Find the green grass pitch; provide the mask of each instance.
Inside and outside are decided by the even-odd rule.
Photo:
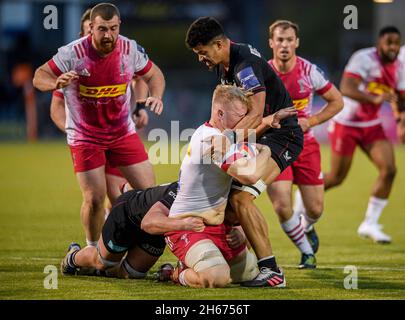
[[[175,262],[174,256],[167,250],[149,274],[147,280],[124,280],[89,277],[62,277],[59,273],[57,289],[44,289],[44,268],[48,265],[54,265],[59,269],[60,260],[65,254],[68,244],[74,240],[84,244],[84,235],[80,223],[79,212],[81,197],[72,169],[69,151],[63,142],[31,144],[0,144],[0,228],[0,299],[405,299],[405,202],[404,198],[405,178],[405,147],[396,147],[398,173],[390,200],[381,218],[385,231],[393,237],[392,245],[377,245],[369,241],[358,238],[356,230],[364,215],[370,190],[377,173],[361,151],[357,151],[352,169],[344,185],[327,193],[324,215],[316,226],[321,243],[317,258],[319,267],[315,270],[299,270],[295,268],[299,260],[299,253],[282,231],[265,194],[256,201],[269,222],[271,242],[278,262],[284,269],[288,285],[286,289],[247,289],[234,285],[224,289],[191,289],[169,284],[155,283],[151,276],[162,262]],[[174,181],[178,173],[178,166],[156,165],[155,171],[159,183]],[[344,286],[345,273],[343,268],[348,265],[356,266],[358,271],[358,289],[346,290]],[[322,152],[325,171],[329,168],[329,150],[325,146]]]

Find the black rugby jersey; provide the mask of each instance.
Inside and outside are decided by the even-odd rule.
[[[236,43],[231,42],[230,51],[230,64],[227,72],[222,64],[216,66],[216,70],[219,82],[226,84],[236,85],[242,88],[246,91],[250,91],[254,93],[265,91],[266,95],[265,106],[263,114],[264,117],[274,113],[279,110],[288,107],[293,106],[292,100],[289,94],[281,80],[268,63],[255,48],[248,44]],[[298,126],[297,116],[284,119],[280,123],[282,127],[287,127]]]
[[[175,182],[170,184],[157,186],[143,190],[132,190],[127,192],[120,197],[117,201],[116,205],[124,201],[125,203],[126,212],[130,220],[135,224],[139,226],[142,220],[151,207],[158,201],[162,202],[168,209],[170,209],[177,195],[178,184],[179,183]]]

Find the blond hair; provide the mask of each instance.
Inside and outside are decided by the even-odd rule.
[[[275,29],[279,27],[283,29],[284,30],[291,28],[293,29],[297,38],[299,37],[299,28],[297,24],[292,22],[288,20],[277,20],[269,26],[269,38],[272,39],[274,34]]]
[[[222,104],[228,103],[236,100],[247,106],[248,111],[251,110],[251,100],[248,98],[253,94],[250,92],[245,92],[242,88],[232,85],[227,85],[219,84],[214,90],[212,102],[219,102]]]

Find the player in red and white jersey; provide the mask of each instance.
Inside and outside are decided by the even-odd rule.
[[[104,218],[104,209],[103,204],[106,193],[105,170],[106,158],[113,167],[119,167],[124,176],[134,188],[143,189],[155,185],[154,174],[145,149],[136,132],[130,113],[131,94],[130,85],[134,74],[142,77],[148,85],[150,95],[146,100],[146,106],[160,115],[163,108],[162,97],[165,85],[164,77],[161,71],[148,57],[143,48],[134,41],[119,35],[121,21],[118,9],[113,4],[103,3],[95,6],[91,12],[91,34],[60,48],[54,57],[36,70],[33,82],[35,87],[42,91],[62,89],[65,97],[67,123],[66,126],[67,138],[71,151],[75,170],[83,196],[81,215],[88,243],[95,244],[99,237]]]
[[[107,159],[105,169],[107,189],[108,201],[106,201],[106,213],[110,211],[112,203],[121,195],[121,186],[127,182],[117,167],[111,167]],[[65,103],[62,89],[58,89],[53,91],[50,109],[50,117],[55,124],[62,132],[66,133],[65,129],[66,121]],[[140,79],[132,80],[131,87],[136,98],[141,100],[147,97],[148,91],[148,87],[146,83]],[[91,23],[90,16],[91,9],[87,9],[83,14],[81,18],[80,37],[91,34],[91,30],[90,23]],[[137,115],[133,112],[135,124],[137,129],[144,127],[148,121],[148,114],[146,110],[140,108]]]
[[[313,225],[322,216],[323,208],[324,188],[321,167],[320,147],[314,136],[311,128],[326,121],[338,113],[343,106],[342,96],[333,84],[326,79],[318,67],[310,62],[296,55],[296,50],[299,46],[298,25],[286,20],[278,20],[269,27],[269,45],[273,52],[273,59],[268,62],[280,78],[289,93],[298,112],[298,121],[304,133],[304,145],[302,151],[296,160],[279,175],[275,182],[269,185],[267,190],[275,211],[279,218],[283,230],[300,251],[302,255],[299,268],[316,268],[316,260],[314,255],[318,247],[318,240]],[[298,185],[307,211],[301,213],[293,214],[292,199],[291,195],[293,183]],[[326,101],[326,105],[316,114],[312,114],[312,105],[314,93],[318,94]]]
[[[347,64],[341,81],[340,88],[343,95],[345,105],[344,110],[335,117],[330,127],[330,136],[332,152],[331,163],[331,171],[324,176],[325,182],[325,190],[341,184],[348,174],[356,146],[360,146],[380,172],[372,191],[365,217],[358,230],[359,236],[372,238],[375,242],[387,243],[391,242],[391,237],[384,233],[378,223],[379,218],[388,201],[396,172],[393,147],[385,135],[379,115],[379,110],[384,102],[396,103],[400,111],[405,110],[405,71],[397,57],[400,49],[400,33],[398,29],[390,26],[384,28],[380,31],[376,47],[362,49],[354,53]]]

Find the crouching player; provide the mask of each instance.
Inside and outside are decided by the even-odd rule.
[[[163,235],[150,235],[141,229],[142,220],[149,210],[154,211],[158,210],[160,214],[160,219],[155,228],[156,234],[162,234],[169,231],[178,230],[192,230],[196,232],[204,230],[204,225],[201,218],[191,217],[179,220],[169,219],[167,215],[177,193],[178,184],[176,182],[168,185],[157,186],[144,190],[132,190],[119,197],[104,225],[97,247],[88,246],[82,249],[77,243],[70,244],[68,252],[61,264],[61,272],[65,275],[73,275],[78,273],[81,268],[94,269],[101,271],[107,271],[108,275],[123,278],[144,278],[149,270],[163,253],[165,248],[165,241]],[[125,259],[121,259],[126,255]]]
[[[227,227],[223,224],[228,197],[232,182],[234,178],[244,185],[251,185],[259,193],[267,187],[260,178],[269,174],[269,168],[268,164],[271,157],[271,151],[267,146],[256,144],[258,152],[256,157],[250,152],[251,157],[244,157],[239,148],[232,145],[224,133],[226,129],[233,129],[236,125],[246,114],[250,106],[250,101],[240,89],[234,86],[224,85],[219,85],[214,92],[210,120],[198,128],[191,138],[188,151],[181,165],[178,194],[169,212],[169,218],[178,219],[193,216],[202,217],[207,225],[203,232],[187,231],[175,231],[166,233],[166,241],[170,249],[186,268],[182,270],[176,269],[172,276],[172,280],[178,280],[183,286],[200,287],[225,287],[231,280],[231,269],[229,264],[233,265],[235,269],[240,261],[243,266],[239,274],[244,276],[244,271],[252,271],[247,273],[247,278],[232,279],[239,282],[251,280],[257,275],[255,261],[247,250],[245,245],[232,249],[226,241]],[[271,274],[268,280],[272,287],[281,287],[286,285],[283,273],[278,269]],[[145,219],[142,224],[144,229],[152,234],[153,230],[147,228],[149,219]],[[244,143],[248,150],[252,146]]]

